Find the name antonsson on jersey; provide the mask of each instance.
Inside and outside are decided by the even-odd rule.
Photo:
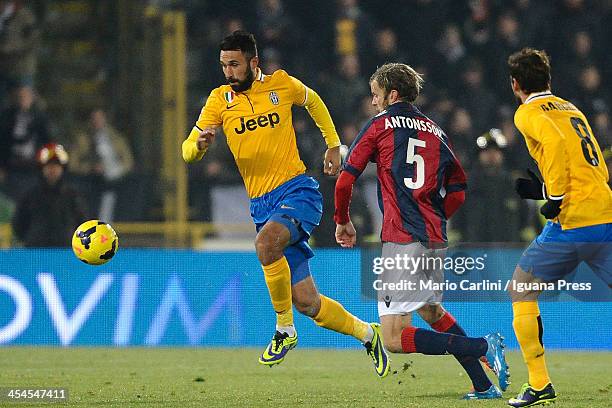
[[[405,128],[416,129],[420,131],[426,131],[435,135],[441,137],[443,133],[441,129],[435,125],[430,122],[420,119],[416,119],[408,117],[400,116],[393,116],[389,118],[385,118],[385,130],[391,128],[396,128],[400,127]]]
[[[250,119],[245,122],[244,117],[240,118],[241,127],[234,129],[237,134],[241,134],[248,130],[249,131],[253,131],[260,127],[265,127],[270,126],[273,128],[280,123],[280,116],[276,112],[272,112],[267,115],[262,115],[256,118]]]

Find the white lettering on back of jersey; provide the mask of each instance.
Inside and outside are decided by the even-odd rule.
[[[399,118],[395,116],[394,116],[392,117],[391,118],[392,124],[394,128],[397,127],[401,127],[401,124]]]
[[[420,119],[416,119],[408,117],[400,116],[392,116],[390,119],[385,117],[385,130],[391,128],[404,128],[415,129],[421,131],[432,133],[438,137],[441,137],[443,134],[442,130],[436,125],[431,122]]]

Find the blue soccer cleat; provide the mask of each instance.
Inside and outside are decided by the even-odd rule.
[[[522,386],[520,393],[519,393],[516,398],[512,398],[508,401],[508,405],[517,408],[529,407],[537,405],[547,405],[554,402],[557,397],[554,389],[551,383],[547,384],[542,390],[536,390],[527,383]]]
[[[390,370],[390,362],[382,341],[382,336],[380,332],[380,324],[376,323],[369,323],[374,333],[371,341],[364,344],[368,355],[372,358],[376,372],[379,377],[383,377],[387,376]]]
[[[489,389],[480,392],[474,391],[468,393],[462,398],[465,400],[469,400],[492,399],[498,399],[502,398],[502,394],[498,387],[492,384]]]
[[[264,352],[262,354],[259,359],[260,364],[271,366],[282,363],[288,351],[296,347],[298,339],[297,333],[293,336],[289,336],[287,333],[276,331],[271,341]]]
[[[505,339],[498,333],[491,333],[484,336],[484,337],[488,344],[488,348],[485,356],[489,365],[497,377],[498,377],[499,385],[502,391],[505,391],[508,387],[510,383],[509,379],[510,375],[508,366],[505,359],[505,350],[504,352],[505,345],[503,341]]]

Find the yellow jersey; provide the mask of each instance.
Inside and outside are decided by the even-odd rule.
[[[241,93],[234,92],[230,85],[223,85],[213,90],[207,100],[194,127],[182,147],[183,157],[186,162],[200,160],[206,152],[197,149],[197,137],[204,128],[222,126],[228,144],[244,182],[250,198],[262,196],[287,181],[305,172],[306,168],[299,155],[292,120],[292,106],[297,105],[306,107],[320,129],[329,148],[339,146],[340,141],[328,111],[321,99],[314,91],[282,70],[277,70],[271,75],[264,75],[258,67],[256,77],[250,89]]]
[[[612,191],[608,185],[609,174],[600,148],[585,116],[571,103],[548,92],[532,93],[517,110],[514,117],[515,124],[524,137],[530,154],[536,162],[543,177],[548,198],[555,199],[563,199],[561,211],[557,219],[563,230],[599,224],[612,223]]]

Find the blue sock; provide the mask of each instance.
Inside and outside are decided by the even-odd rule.
[[[485,355],[488,347],[486,340],[482,338],[476,338],[460,336],[452,334],[440,333],[424,329],[418,329],[414,327],[407,327],[402,332],[402,347],[404,352],[408,353],[415,352],[428,355],[438,355],[451,354],[455,356],[471,356],[475,358],[479,358]]]
[[[479,360],[471,356],[461,356],[455,355],[455,357],[467,373],[471,380],[475,391],[481,392],[489,389],[492,385],[483,368]],[[447,311],[440,319],[431,325],[432,328],[437,331],[462,336],[466,336],[465,332],[458,324],[455,318]]]

